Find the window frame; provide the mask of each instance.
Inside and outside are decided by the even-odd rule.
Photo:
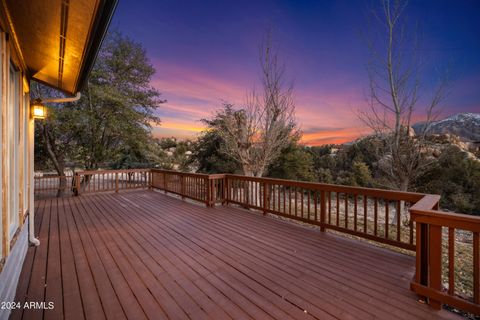
[[[7,82],[8,92],[7,113],[6,111],[7,121],[6,125],[7,139],[7,144],[8,154],[5,160],[7,160],[9,173],[8,178],[8,194],[7,198],[8,204],[8,228],[9,234],[8,239],[11,241],[17,230],[20,224],[19,217],[19,184],[19,147],[20,113],[20,95],[21,85],[20,87],[21,74],[18,68],[11,59],[8,63],[8,78]]]

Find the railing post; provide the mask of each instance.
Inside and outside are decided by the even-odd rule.
[[[228,194],[229,190],[228,185],[228,179],[225,175],[223,178],[223,192],[222,205],[228,205]]]
[[[326,210],[325,191],[322,190],[320,193],[320,221],[321,225],[320,227],[320,231],[324,232],[325,230],[325,225],[324,227],[325,222]]]
[[[80,185],[81,187],[80,180],[80,175],[77,173],[75,173],[75,177],[76,189],[75,196],[79,196],[80,194]]]
[[[153,188],[153,173],[151,169],[148,171],[147,172],[147,177],[148,181],[147,182],[149,191],[150,190],[154,189]]]
[[[263,210],[263,214],[266,215],[268,208],[268,203],[267,186],[268,186],[267,182],[264,182],[263,185],[263,206],[262,204]]]
[[[428,239],[429,241],[428,232],[428,225],[422,223],[416,222],[416,269],[415,278],[416,282],[427,287],[428,283]]]
[[[184,199],[185,199],[185,176],[183,175],[182,174],[180,179],[181,189],[181,198]]]
[[[211,196],[210,183],[209,183],[210,181],[208,177],[204,179],[206,180],[205,181],[206,193],[205,197],[206,196],[205,202],[207,207],[211,206],[210,205],[210,198]]]
[[[115,175],[115,192],[117,192],[118,194],[119,188],[119,183],[118,176],[118,172],[116,172]]]
[[[441,227],[437,226],[430,226],[424,223],[416,222],[416,263],[415,282],[426,287],[440,290],[441,286]],[[429,299],[429,304],[434,308],[439,310],[441,306],[440,302]],[[422,300],[427,298],[420,295],[419,296]],[[431,245],[437,242],[437,243],[433,246]],[[415,217],[411,216],[412,220]],[[435,249],[434,246],[438,247]]]
[[[473,299],[474,303],[479,304],[480,304],[480,251],[479,253],[480,245],[480,236],[478,232],[474,232],[473,235],[473,290]]]
[[[435,225],[429,225],[428,228],[429,239],[428,244],[428,253],[429,265],[428,264],[429,271],[429,287],[430,287],[437,291],[441,291],[442,287],[441,274],[442,276],[442,227]],[[429,299],[429,303],[432,308],[437,309],[441,309],[442,303],[435,300]]]
[[[215,206],[216,198],[216,188],[215,179],[212,179],[208,181],[210,181],[211,191],[210,196],[211,194],[211,207],[213,207]]]
[[[164,186],[164,192],[167,193],[167,175],[164,171],[163,175],[164,179],[163,178]]]

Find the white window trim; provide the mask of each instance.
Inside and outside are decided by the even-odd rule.
[[[8,143],[7,147],[8,151],[8,162],[9,168],[6,168],[9,172],[8,180],[9,184],[8,193],[8,200],[9,204],[8,209],[8,216],[9,240],[12,240],[16,230],[19,226],[19,216],[18,212],[19,206],[19,183],[18,178],[19,174],[18,161],[18,144],[19,116],[20,110],[18,110],[20,106],[20,73],[12,61],[8,61],[8,75],[9,77],[7,82],[8,88],[8,101],[7,105],[8,123],[8,132],[7,137]],[[12,80],[10,75],[14,75]],[[12,89],[12,82],[14,87]]]

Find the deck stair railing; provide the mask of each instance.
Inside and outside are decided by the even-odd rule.
[[[156,189],[203,203],[208,207],[233,204],[246,208],[299,221],[306,224],[318,226],[321,231],[329,230],[416,252],[416,272],[410,288],[437,310],[444,304],[475,314],[480,315],[480,217],[438,211],[440,196],[418,193],[356,187],[226,174],[199,174],[157,169],[128,169],[124,170],[87,171],[77,172],[71,179],[67,194],[76,195],[100,192],[115,192],[132,189]],[[456,251],[455,230],[472,233],[472,278],[473,288],[471,297],[466,297],[457,293],[455,285],[457,277],[455,271]],[[45,183],[44,178],[35,178],[35,194],[40,197],[45,191],[51,194],[55,187],[54,177],[49,177],[49,183]],[[444,265],[449,265],[444,273]]]

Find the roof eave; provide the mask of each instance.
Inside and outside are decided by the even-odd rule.
[[[68,92],[69,94],[74,95],[83,89],[85,84],[92,69],[106,34],[117,5],[119,0],[106,0],[101,8],[99,8],[99,12],[97,15],[91,32],[92,36],[89,40],[87,47],[86,54],[82,64],[74,92]]]

